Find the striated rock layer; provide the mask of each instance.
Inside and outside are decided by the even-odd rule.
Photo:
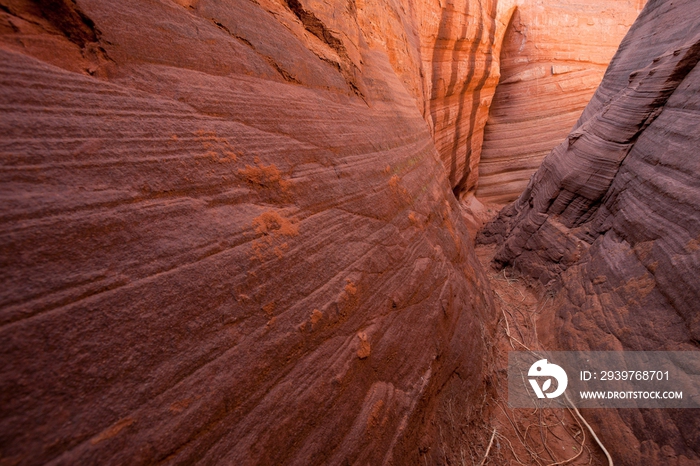
[[[392,68],[428,124],[450,184],[459,199],[480,189],[478,194],[490,202],[503,200],[503,191],[510,201],[524,188],[526,180],[546,153],[566,134],[598,84],[605,68],[621,39],[640,10],[644,0],[630,0],[609,5],[602,2],[592,4],[561,0],[548,0],[544,3],[531,0],[461,0],[445,3],[420,0],[357,0],[340,9],[334,4],[314,3],[306,14],[302,4],[291,0],[286,3],[298,13],[311,39],[310,49],[328,63],[335,64],[352,89],[361,96],[369,84],[357,77],[363,66],[359,51],[363,44],[385,54]],[[484,131],[500,76],[504,73],[492,118],[486,163],[481,165]],[[513,159],[527,167],[516,184],[511,183],[513,177],[490,176],[513,168]],[[260,4],[283,19],[285,8],[270,0]],[[545,148],[541,139],[534,143],[533,128],[548,135]],[[543,79],[538,73],[545,69],[554,74],[553,80]],[[498,127],[495,120],[506,111],[509,116],[502,121],[506,126]],[[539,145],[539,153],[532,159],[529,144]],[[504,163],[500,150],[507,146],[510,159]],[[318,37],[322,43],[330,36],[336,37],[324,46],[315,42]],[[513,137],[520,137],[514,152],[511,142]],[[505,50],[501,51],[504,36],[508,37]],[[504,56],[503,73],[499,58]],[[292,72],[287,78],[298,79]],[[282,21],[291,29],[295,25]]]
[[[476,2],[472,0],[458,0],[446,3],[415,0],[392,1],[380,0],[355,2],[358,13],[358,22],[369,45],[384,50],[394,70],[416,102],[429,126],[450,183],[457,194],[473,191],[476,185],[483,132],[492,98],[498,82],[500,48],[509,20],[515,8],[516,0],[487,0]]]
[[[550,0],[539,2],[526,0],[519,3],[508,27],[502,47],[500,61],[500,78],[486,124],[478,171],[478,187],[475,194],[485,202],[504,203],[513,201],[520,195],[546,155],[568,134],[598,86],[609,63],[619,44],[643,6],[644,0],[611,1]]]
[[[486,228],[480,240],[502,242],[496,260],[502,264],[511,264],[559,290],[555,327],[558,341],[563,349],[620,350],[697,350],[700,339],[700,282],[696,279],[700,264],[700,163],[695,154],[699,145],[700,109],[700,24],[696,21],[697,2],[687,0],[670,2],[651,0],[622,43],[599,88],[571,134],[546,159],[518,200],[504,209],[497,220]],[[618,464],[700,464],[700,419],[694,410],[602,410],[589,413]]]
[[[507,25],[515,8],[513,0],[500,1],[490,0],[477,2],[463,0],[446,6],[440,13],[439,22],[435,24],[422,19],[422,33],[423,75],[428,77],[424,85],[426,105],[425,116],[431,128],[436,147],[440,155],[455,193],[459,197],[474,190],[478,177],[478,167],[484,128],[493,96],[498,82],[500,48]]]
[[[432,430],[440,426],[439,398],[450,390],[475,404],[483,399],[486,347],[495,323],[487,284],[479,272],[459,210],[422,114],[421,86],[402,57],[419,53],[417,28],[408,13],[389,19],[396,31],[381,44],[371,30],[373,7],[404,8],[390,3],[220,0],[42,1],[2,0],[0,11],[0,218],[0,463],[5,464],[139,464],[204,462],[210,464],[433,464],[442,453]]]

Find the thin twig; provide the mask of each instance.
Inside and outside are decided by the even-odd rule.
[[[487,459],[494,440],[496,433],[496,428],[494,428],[492,435],[485,454],[484,457],[479,466],[483,466],[485,463]]]
[[[538,465],[542,465],[539,460],[539,455],[530,448],[526,443],[526,439],[520,431],[508,413],[501,405],[497,400],[496,403],[503,412],[513,428],[516,433],[518,439],[525,449],[526,451]]]
[[[578,410],[573,404],[567,394],[565,392],[565,397],[566,399],[580,419],[588,429],[592,436],[595,440],[606,456],[608,460],[608,466],[614,466],[613,461],[609,453],[595,433],[592,428]]]
[[[502,312],[505,320],[506,326],[506,334],[511,341],[511,346],[515,349],[512,343],[512,341],[514,341],[524,348],[529,351],[533,351],[532,350],[511,335],[510,330],[508,323],[508,319],[507,318],[503,307],[501,307]]]
[[[518,456],[515,452],[514,448],[512,444],[508,438],[504,436],[499,433],[498,435],[499,439],[505,440],[507,443],[516,462],[524,466],[528,466],[526,464],[521,461],[520,460]]]
[[[543,418],[543,413],[540,409],[539,414],[539,428],[541,440],[546,452],[548,453],[552,460],[556,462],[558,460],[554,454],[550,449],[547,443],[546,437],[546,433],[543,428],[544,423]]]

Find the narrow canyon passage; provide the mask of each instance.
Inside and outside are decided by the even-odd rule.
[[[606,450],[616,465],[700,465],[700,415],[691,407],[533,410],[507,408],[507,353],[540,350],[700,353],[700,34],[697,0],[127,0],[0,0],[0,465],[369,465],[404,466],[609,464]]]
[[[539,409],[509,408],[507,399],[508,387],[508,351],[540,351],[551,346],[554,311],[553,295],[540,286],[508,267],[497,271],[492,264],[496,249],[495,245],[477,245],[475,249],[478,258],[488,277],[499,319],[497,333],[492,356],[494,374],[492,395],[486,403],[492,439],[487,460],[482,463],[499,465],[520,464],[546,465],[557,464],[586,465],[608,465],[608,460],[601,447],[605,439],[594,439],[591,429],[580,412],[570,409]],[[479,450],[472,452],[471,463],[452,458],[448,464],[478,464],[478,453],[489,447],[481,434]]]
[[[484,144],[478,154],[478,182],[475,193],[483,202],[513,202],[526,187],[530,177],[537,169],[546,155],[567,136],[600,83],[606,70],[620,43],[644,5],[644,1],[628,2],[555,0],[545,2],[517,2],[517,7],[511,17],[500,48],[499,79],[482,132]]]

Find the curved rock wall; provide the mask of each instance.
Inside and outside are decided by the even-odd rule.
[[[473,191],[476,185],[483,132],[492,98],[498,81],[500,48],[511,15],[515,8],[515,0],[488,0],[476,2],[472,0],[459,0],[448,2],[365,0],[355,2],[358,13],[358,20],[369,46],[385,51],[394,70],[416,102],[428,123],[450,183],[458,195],[463,192]]]
[[[478,187],[475,195],[485,202],[504,203],[513,201],[523,192],[532,174],[537,170],[543,159],[569,132],[598,86],[608,65],[620,42],[643,7],[644,0],[611,1],[550,0],[539,2],[526,0],[519,3],[506,33],[501,52],[499,81],[486,124],[478,171]]]
[[[427,121],[450,184],[458,198],[476,192],[487,201],[502,201],[504,194],[512,201],[524,188],[527,179],[547,152],[567,133],[594,91],[619,42],[642,7],[641,0],[594,4],[563,0],[549,0],[545,3],[528,0],[459,0],[445,3],[414,0],[363,0],[349,3],[347,8],[338,8],[333,4],[309,4],[315,17],[333,31],[339,31],[340,53],[318,46],[313,50],[325,50],[324,59],[340,68],[353,89],[361,95],[366,83],[353,77],[363,66],[357,52],[363,45],[385,54],[393,70]],[[490,117],[492,121],[486,158],[482,158],[484,130]],[[280,8],[270,0],[262,3],[271,12]],[[489,112],[502,75],[496,106]],[[553,75],[552,79],[540,79],[543,69]],[[537,146],[538,153],[533,157],[529,145]],[[524,164],[524,171],[517,168],[513,176],[513,159],[517,167]],[[304,11],[301,3],[295,3],[297,11]],[[533,139],[533,128],[541,136]],[[497,126],[498,114],[504,126]],[[513,148],[512,138],[520,138]],[[502,148],[509,154],[505,162]],[[501,49],[506,34],[506,49]]]
[[[441,454],[434,430],[440,422],[436,399],[451,385],[463,400],[481,400],[488,342],[495,323],[491,299],[421,110],[419,78],[412,74],[417,58],[400,73],[390,50],[404,39],[379,47],[363,25],[372,20],[363,3],[247,0],[114,1],[87,0],[46,2],[0,1],[0,139],[2,198],[0,205],[0,447],[2,464],[138,464],[202,462],[224,464],[417,464]],[[416,29],[398,20],[393,24],[417,54]]]
[[[651,0],[623,41],[592,101],[586,108],[572,133],[547,157],[517,201],[504,209],[497,220],[488,226],[479,240],[502,242],[496,260],[502,264],[511,264],[559,290],[555,322],[556,338],[562,349],[619,350],[700,350],[700,283],[696,277],[700,266],[700,168],[696,152],[699,144],[700,110],[700,26],[696,20],[697,2],[687,0],[670,2]],[[700,422],[694,410],[603,410],[588,412],[615,457],[616,464],[699,464]]]
[[[470,192],[476,187],[483,132],[492,98],[498,81],[500,48],[510,17],[515,8],[513,0],[476,2],[465,0],[446,5],[440,12],[438,23],[436,16],[422,24],[423,44],[424,75],[429,78],[425,84],[426,102],[425,116],[431,127],[436,146],[457,196]]]

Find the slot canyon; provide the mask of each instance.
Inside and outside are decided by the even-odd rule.
[[[245,465],[700,465],[700,416],[694,408],[516,408],[508,405],[507,356],[512,351],[698,352],[700,341],[700,0],[0,0],[0,466],[200,464]]]

